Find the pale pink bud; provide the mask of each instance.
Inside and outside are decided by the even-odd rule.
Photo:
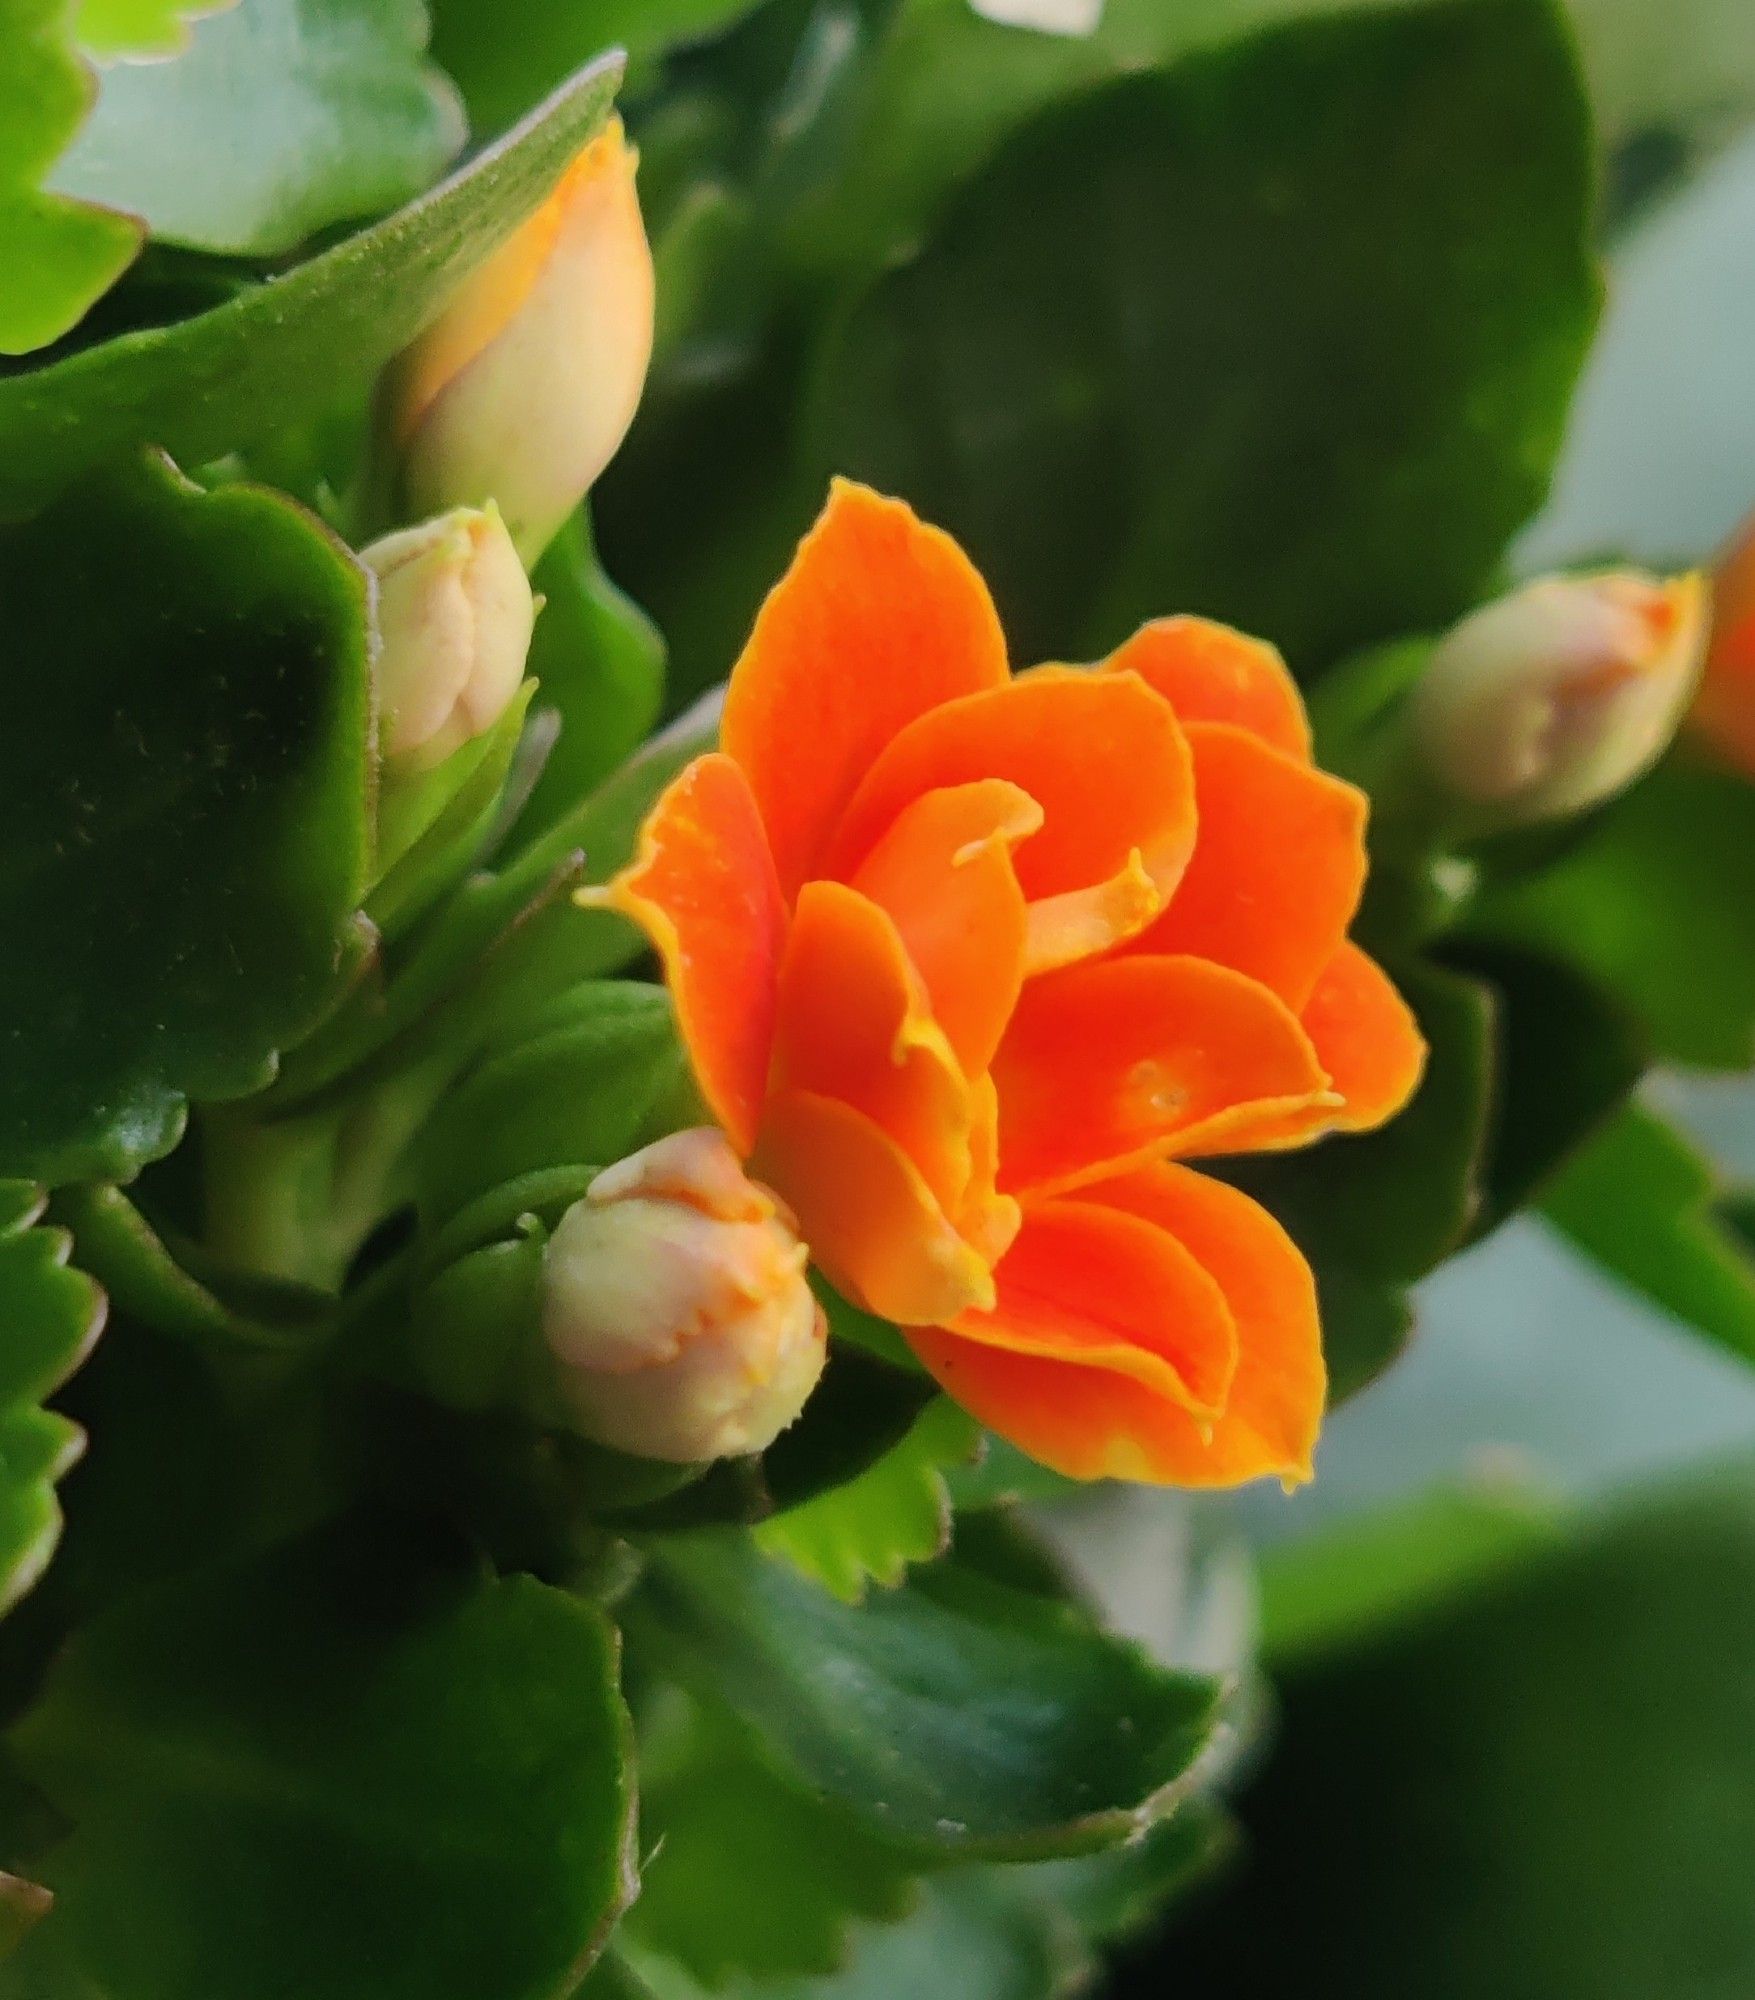
[[[559,1221],[545,1255],[543,1330],[557,1369],[559,1395],[583,1435],[631,1454],[684,1463],[760,1451],[796,1418],[823,1371],[827,1325],[806,1279],[807,1254],[791,1217],[771,1192],[748,1178],[727,1140],[715,1129],[699,1128],[672,1135],[605,1170]]]
[[[1671,742],[1699,675],[1708,625],[1706,590],[1697,574],[1665,579],[1627,570],[1536,579],[1465,618],[1438,644],[1413,695],[1412,728],[1422,764],[1446,792],[1497,825],[1528,823],[1574,815],[1623,790],[1655,762]]]
[[[380,650],[376,668],[382,754],[403,767],[428,768],[494,726],[520,688],[533,627],[534,603],[524,569],[495,508],[461,508],[377,540],[360,557],[378,579],[377,618]]]

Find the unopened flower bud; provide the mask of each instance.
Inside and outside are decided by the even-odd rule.
[[[494,726],[520,687],[533,628],[534,602],[525,571],[495,508],[461,508],[382,538],[362,552],[362,560],[377,576],[380,650],[377,666],[381,745],[384,756],[405,768],[428,768]]]
[[[559,1221],[546,1251],[542,1329],[557,1368],[559,1394],[581,1433],[630,1454],[684,1463],[760,1451],[797,1417],[825,1365],[826,1323],[805,1276],[807,1256],[791,1218],[769,1191],[748,1179],[728,1142],[716,1129],[699,1128],[672,1135],[605,1170]]]
[[[434,323],[405,352],[389,380],[387,416],[407,504],[415,511],[496,500],[520,553],[531,564],[602,471],[626,435],[642,391],[654,339],[654,268],[635,190],[637,155],[614,119],[575,159],[547,199],[463,284]]]
[[[1723,759],[1755,779],[1755,519],[1751,519],[1719,561],[1712,578],[1713,632],[1699,691],[1690,719],[1695,730]]]
[[[1557,819],[1584,811],[1626,787],[1654,763],[1671,741],[1699,674],[1707,623],[1706,588],[1697,574],[1662,580],[1632,570],[1534,580],[1463,619],[1437,646],[1414,692],[1410,719],[1415,747],[1424,770],[1484,826],[1508,826]]]

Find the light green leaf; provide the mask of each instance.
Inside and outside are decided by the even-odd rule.
[[[409,206],[287,273],[195,318],[118,337],[44,368],[0,380],[0,507],[27,504],[136,442],[157,442],[188,464],[202,463],[326,407],[350,387],[359,387],[433,317],[451,291],[541,200],[574,154],[602,127],[620,76],[619,62],[607,58],[571,80],[506,138]]]
[[[99,58],[175,55],[188,46],[191,22],[235,6],[238,0],[75,0],[74,31],[81,48]]]
[[[859,1476],[757,1527],[754,1540],[769,1555],[785,1559],[847,1603],[860,1603],[872,1581],[887,1589],[899,1586],[911,1565],[932,1560],[944,1552],[951,1532],[951,1498],[943,1470],[976,1455],[980,1434],[970,1417],[941,1397],[924,1410],[904,1439]]]
[[[1088,1851],[1127,1838],[1167,1811],[1214,1728],[1217,1691],[1213,1683],[1157,1669],[1136,1649],[1099,1632],[1077,1608],[941,1565],[916,1571],[906,1584],[849,1607],[732,1532],[671,1539],[654,1547],[646,1581],[625,1612],[630,1641],[705,1698],[727,1703],[762,1737],[785,1770],[853,1812],[868,1832],[914,1853],[1027,1858]]]
[[[1701,1153],[1653,1111],[1637,1103],[1628,1105],[1571,1163],[1545,1193],[1543,1211],[1579,1249],[1622,1283],[1748,1362],[1755,1362],[1755,1257],[1735,1230],[1713,1212],[1715,1203],[1726,1191]]]
[[[70,44],[70,0],[0,0],[0,272],[0,354],[20,355],[50,343],[71,328],[137,256],[145,231],[137,219],[42,190],[43,179],[85,118],[93,96],[92,78]]]
[[[75,1423],[40,1406],[80,1364],[103,1326],[105,1295],[88,1276],[67,1266],[71,1243],[65,1230],[34,1226],[44,1204],[39,1191],[23,1183],[0,1181],[0,1611],[7,1609],[39,1578],[59,1538],[62,1517],[54,1490],[56,1482],[79,1458],[85,1438]]]
[[[526,1577],[496,1580],[422,1560],[419,1550],[355,1529],[271,1558],[160,1587],[92,1623],[57,1661],[41,1697],[9,1738],[19,1765],[72,1826],[36,1869],[56,1904],[0,1973],[5,2000],[97,1991],[127,2000],[256,2000],[275,1992],[334,2000],[545,1999],[572,1984],[631,1891],[632,1800],[628,1728],[615,1683],[615,1635],[598,1609]]]
[[[1444,622],[1470,601],[1514,530],[1540,502],[1596,310],[1588,123],[1569,34],[1545,0],[1470,0],[1301,23],[1091,91],[1020,130],[959,192],[920,253],[875,284],[829,348],[811,389],[811,463],[872,479],[957,534],[993,585],[1021,657],[1088,657],[1166,609],[1203,611],[1272,637],[1308,672],[1352,646]]]
[[[284,254],[321,229],[393,208],[427,186],[455,154],[466,136],[462,109],[447,79],[424,58],[428,24],[423,0],[236,0],[195,25],[188,47],[169,60],[117,62],[102,71],[97,107],[50,177],[55,191],[143,215],[154,238],[211,252],[262,257]]]

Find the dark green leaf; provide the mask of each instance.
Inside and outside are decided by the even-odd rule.
[[[187,48],[168,61],[121,61],[103,70],[96,109],[51,175],[56,191],[142,215],[155,238],[213,252],[255,256],[280,255],[331,224],[379,214],[418,193],[434,179],[461,145],[465,129],[461,106],[447,80],[423,57],[428,23],[420,0],[235,0],[231,5],[194,23]]]
[[[615,1636],[598,1610],[525,1577],[491,1581],[418,1560],[406,1545],[374,1546],[370,1535],[338,1535],[270,1560],[166,1587],[93,1624],[56,1665],[40,1703],[12,1733],[19,1762],[74,1826],[40,1866],[56,1906],[0,1974],[6,2000],[97,1990],[117,2000],[415,1999],[542,2000],[567,1986],[628,1896],[632,1813],[626,1720],[615,1686]]]
[[[91,78],[72,47],[67,0],[6,0],[0,11],[0,130],[6,137],[0,156],[0,265],[7,277],[0,294],[0,354],[21,354],[50,343],[71,328],[135,258],[144,232],[136,219],[41,190],[41,177],[75,133],[88,112],[92,94]]]
[[[1569,36],[1544,0],[1450,0],[1294,26],[1095,91],[1022,131],[957,197],[924,251],[871,290],[825,358],[812,391],[814,461],[901,493],[961,538],[992,583],[1023,656],[1085,657],[1167,608],[1211,613],[1272,637],[1310,668],[1368,640],[1440,624],[1464,607],[1542,493],[1596,310],[1588,129]]]
[[[1127,2000],[1175,1987],[1211,2000],[1241,2000],[1292,1989],[1315,2000],[1470,2000],[1507,1992],[1560,2000],[1725,2000],[1755,1985],[1755,1919],[1745,1865],[1755,1834],[1755,1470],[1744,1463],[1729,1476],[1608,1523],[1425,1616],[1369,1632],[1355,1649],[1318,1655],[1284,1680],[1281,1740],[1242,1808],[1250,1863],[1190,1926],[1174,1930]]]
[[[658,719],[663,700],[665,647],[656,626],[604,575],[582,511],[571,519],[537,565],[532,582],[544,600],[529,656],[528,671],[540,680],[542,706],[556,712],[560,732],[518,827],[524,838],[535,836],[571,810],[638,748]]]
[[[1744,1359],[1755,1363],[1755,1254],[1712,1210],[1721,1191],[1712,1168],[1690,1143],[1652,1111],[1637,1103],[1628,1106],[1571,1163],[1544,1195],[1544,1213],[1593,1261],[1649,1300]]]
[[[481,133],[497,132],[571,71],[606,47],[619,46],[638,58],[690,37],[705,35],[754,8],[758,0],[570,0],[563,6],[548,0],[496,0],[488,7],[479,0],[434,0],[434,53],[464,92],[473,127]]]
[[[735,1534],[723,1533],[656,1545],[646,1583],[628,1610],[629,1639],[706,1697],[732,1705],[799,1779],[849,1808],[867,1830],[912,1852],[1027,1857],[1087,1851],[1125,1838],[1165,1812],[1213,1729],[1216,1691],[1212,1683],[1156,1669],[1139,1651],[1098,1631],[1074,1608],[937,1565],[856,1607],[843,1604]]]
[[[1396,981],[1415,1010],[1430,1047],[1426,1076],[1409,1108],[1378,1133],[1328,1140],[1305,1152],[1225,1163],[1226,1177],[1249,1191],[1285,1223],[1317,1273],[1332,1400],[1342,1400],[1381,1372],[1399,1349],[1408,1324],[1407,1289],[1459,1245],[1477,1211],[1492,1078],[1492,994],[1479,983],[1425,962],[1392,967]]]
[[[1755,878],[1755,784],[1678,752],[1584,828],[1569,853],[1490,894],[1471,919],[1472,931],[1571,961],[1617,995],[1650,1029],[1660,1052],[1682,1062],[1741,1069],[1755,1059]]]
[[[0,1084],[0,1167],[54,1182],[83,1177],[122,1178],[176,1141],[187,1097],[229,1098],[259,1088],[272,1077],[276,1051],[305,1031],[333,998],[351,946],[367,846],[369,702],[364,577],[345,549],[291,502],[244,486],[205,495],[152,458],[0,537],[0,594],[20,662],[0,751],[0,833],[10,863],[0,891],[0,1026],[10,1052]]]
[[[213,458],[330,405],[340,392],[359,385],[430,320],[451,291],[546,194],[563,168],[606,119],[621,69],[607,60],[576,77],[510,135],[410,206],[275,280],[191,320],[118,337],[44,368],[0,380],[0,506],[29,504],[134,443],[157,442],[190,465]]]
[[[71,1242],[65,1230],[33,1226],[43,1204],[40,1193],[22,1183],[0,1181],[0,1612],[8,1608],[39,1578],[59,1537],[62,1519],[54,1484],[80,1456],[85,1436],[71,1420],[40,1407],[84,1359],[103,1324],[106,1303],[101,1289],[85,1274],[67,1266]]]

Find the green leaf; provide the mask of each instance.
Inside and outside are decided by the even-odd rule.
[[[1701,1153],[1654,1112],[1637,1103],[1628,1105],[1547,1189],[1543,1211],[1579,1249],[1624,1284],[1746,1361],[1755,1362],[1755,1256],[1731,1226],[1714,1214],[1714,1203],[1724,1191]]]
[[[0,1612],[10,1607],[40,1577],[59,1537],[62,1519],[54,1484],[80,1457],[85,1435],[73,1422],[39,1406],[78,1367],[100,1332],[105,1316],[105,1296],[89,1276],[67,1266],[72,1242],[65,1230],[33,1226],[42,1209],[41,1193],[25,1184],[0,1181]]]
[[[1421,1617],[1370,1633],[1348,1653],[1320,1655],[1283,1679],[1280,1742],[1241,1807],[1251,1865],[1174,1932],[1118,2000],[1174,1989],[1222,2000],[1293,1990],[1314,2000],[1471,2000],[1506,1991],[1566,2000],[1718,2000],[1755,1984],[1755,1925],[1745,1865],[1755,1832],[1755,1469],[1743,1462],[1727,1476],[1643,1505]]]
[[[913,1898],[910,1870],[893,1850],[872,1839],[845,1810],[787,1783],[763,1762],[745,1733],[725,1711],[691,1708],[686,1715],[668,1718],[641,1743],[641,1835],[650,1857],[642,1871],[640,1896],[622,1929],[621,1942],[638,1956],[652,1951],[681,1966],[705,1987],[719,1991],[744,1974],[761,1979],[831,1973],[845,1961],[857,1919],[890,1923],[904,1914]]]
[[[508,136],[408,207],[274,280],[195,318],[118,337],[49,366],[0,380],[0,506],[24,505],[76,479],[86,468],[140,441],[158,443],[189,464],[204,462],[326,407],[398,351],[429,321],[461,280],[539,203],[573,155],[604,124],[620,74],[619,61],[606,58],[574,78]]]
[[[188,47],[171,60],[118,62],[102,72],[98,105],[50,177],[57,192],[141,214],[156,239],[211,252],[262,257],[281,255],[331,224],[379,214],[425,189],[457,151],[466,135],[462,109],[448,81],[424,58],[427,24],[423,0],[234,0],[234,4],[195,24]]]
[[[1480,983],[1424,962],[1389,967],[1418,1018],[1430,1049],[1425,1079],[1409,1107],[1381,1131],[1361,1137],[1332,1138],[1304,1152],[1225,1163],[1225,1175],[1278,1215],[1297,1241],[1317,1274],[1332,1403],[1344,1400],[1376,1376],[1399,1352],[1409,1324],[1406,1290],[1460,1244],[1478,1209],[1492,1074],[1493,1009],[1491,992]]]
[[[0,894],[0,1025],[11,1053],[0,1080],[0,1167],[45,1179],[122,1178],[176,1142],[188,1097],[236,1097],[268,1082],[278,1049],[305,1031],[334,997],[349,950],[366,857],[369,711],[364,577],[345,549],[291,502],[250,487],[203,494],[162,460],[148,459],[0,537],[0,587],[13,643],[31,671],[15,680],[0,750],[0,829],[11,864]]]
[[[569,0],[565,6],[549,0],[498,0],[486,7],[477,0],[434,0],[433,52],[465,94],[472,127],[487,134],[501,129],[561,78],[602,49],[618,45],[635,58],[657,53],[671,44],[709,34],[755,8],[759,0]]]
[[[869,1832],[908,1851],[941,1856],[1036,1857],[1086,1851],[1125,1839],[1167,1811],[1215,1726],[1215,1684],[1157,1669],[1138,1650],[1099,1631],[1075,1608],[942,1566],[917,1571],[907,1584],[849,1607],[731,1532],[670,1540],[654,1548],[646,1581],[626,1612],[630,1641],[705,1698],[726,1702],[751,1725],[795,1778],[846,1806]]]
[[[75,0],[74,27],[80,46],[90,54],[102,58],[121,56],[175,55],[187,47],[190,39],[190,22],[224,10],[238,0]]]
[[[529,654],[528,671],[540,680],[542,705],[558,717],[559,733],[520,821],[519,832],[526,837],[540,833],[563,816],[637,750],[657,722],[662,704],[666,653],[663,638],[649,618],[606,576],[596,554],[584,511],[572,517],[537,565],[532,582],[544,601]]]
[[[264,2000],[269,1993],[380,2000],[465,1993],[475,2000],[542,2000],[569,1985],[629,1895],[632,1810],[627,1721],[615,1687],[615,1636],[599,1610],[526,1577],[488,1580],[353,1531],[272,1558],[165,1586],[98,1620],[59,1658],[38,1704],[11,1733],[13,1752],[73,1828],[37,1869],[57,1902],[0,1975],[7,2000],[93,1990],[126,2000]]]
[[[1755,928],[1747,915],[1755,903],[1755,788],[1738,775],[1709,766],[1682,750],[1581,829],[1569,853],[1493,891],[1472,915],[1470,929],[1483,937],[1543,952],[1574,964],[1616,994],[1650,1030],[1661,1053],[1684,1063],[1743,1069],[1755,1060]]]
[[[135,258],[145,235],[137,218],[43,191],[42,179],[84,120],[94,95],[91,77],[70,43],[68,0],[0,0],[0,241],[0,265],[7,277],[0,294],[0,356],[21,354],[46,345],[71,329]]]
[[[1085,657],[1168,608],[1213,614],[1273,638],[1307,668],[1382,636],[1441,624],[1469,603],[1514,530],[1539,504],[1596,311],[1588,126],[1569,36],[1545,0],[1448,0],[1295,26],[1092,91],[1025,128],[960,191],[923,251],[873,286],[830,347],[812,384],[809,458],[900,493],[959,536],[992,584],[1023,657]]]
[[[866,1471],[757,1527],[754,1540],[766,1554],[783,1558],[847,1603],[860,1603],[872,1581],[887,1589],[900,1585],[911,1565],[936,1559],[948,1546],[952,1515],[944,1468],[975,1456],[981,1436],[972,1419],[941,1397],[923,1410],[906,1437]]]
[[[417,1160],[422,1218],[432,1228],[497,1186],[552,1167],[609,1165],[661,1133],[652,1124],[662,1105],[680,1098],[686,1071],[668,995],[662,988],[629,981],[589,981],[528,1021],[526,1038],[489,1056],[445,1096],[421,1139]]]

